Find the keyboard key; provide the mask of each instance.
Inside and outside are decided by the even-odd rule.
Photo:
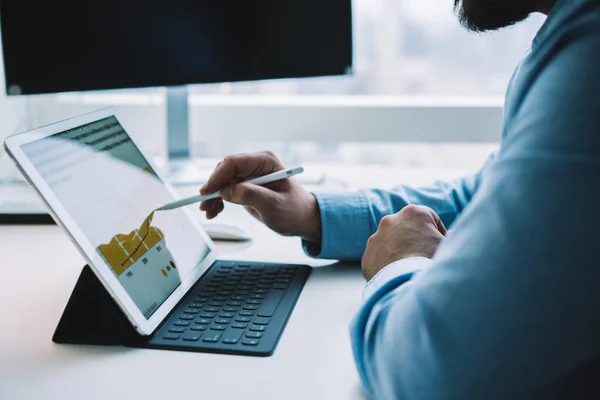
[[[258,345],[259,341],[256,339],[245,338],[242,340],[242,344],[245,345],[250,346],[254,346]]]
[[[246,323],[236,322],[231,325],[232,328],[239,329],[244,329],[249,325]]]
[[[205,307],[204,310],[205,312],[210,313],[215,313],[219,311],[221,309],[218,307]]]
[[[268,289],[272,286],[270,284],[266,284],[260,283],[256,285],[256,289]]]
[[[253,285],[240,285],[239,284],[238,289],[243,291],[252,289]]]
[[[254,311],[246,310],[244,311],[239,312],[239,315],[242,316],[252,316],[254,315]]]
[[[222,301],[210,301],[212,302],[208,303],[208,306],[216,307],[220,307],[224,305],[224,302]]]
[[[163,336],[164,339],[171,340],[178,340],[181,336],[180,334],[172,333],[168,333]]]
[[[268,290],[264,289],[255,289],[254,292],[258,294],[264,294],[268,293]]]
[[[195,314],[199,312],[201,310],[194,308],[189,308],[184,310],[184,313],[191,314]]]
[[[238,307],[225,307],[224,306],[223,311],[228,312],[236,312],[238,311]]]
[[[202,289],[202,293],[210,294],[216,291],[216,289],[212,287],[207,287]]]
[[[218,342],[221,336],[221,333],[215,332],[207,333],[209,332],[205,333],[203,338],[202,341],[205,342],[213,343]]]
[[[179,319],[184,320],[192,320],[196,317],[194,315],[184,314],[183,314],[179,316]]]
[[[252,338],[257,339],[262,337],[263,335],[263,333],[261,332],[247,332],[245,336],[249,338]],[[184,339],[185,341],[185,338]]]
[[[242,308],[245,310],[257,310],[259,306],[257,305],[246,305]]]
[[[227,296],[217,295],[213,297],[213,300],[221,301],[225,301],[228,300],[229,297]]]
[[[227,326],[225,325],[214,325],[209,328],[212,330],[219,331],[223,331],[227,329]]]
[[[183,338],[184,341],[198,341],[200,338],[202,334],[201,333],[199,334],[192,334],[184,335]]]
[[[207,329],[207,325],[195,325],[190,328],[190,329],[194,331],[205,331]]]
[[[189,305],[190,308],[201,308],[205,305],[202,303],[194,302]]]
[[[263,303],[259,300],[253,299],[251,299],[246,301],[247,304],[260,304]]]
[[[247,269],[251,267],[251,265],[249,264],[243,263],[245,264],[238,264],[237,267],[239,269]]]
[[[209,301],[209,297],[205,297],[201,296],[202,297],[197,297],[195,300],[195,301],[200,303],[204,303],[208,301]]]
[[[237,344],[240,339],[243,332],[244,331],[238,330],[231,330],[224,334],[222,342],[228,344]]]
[[[261,275],[262,273],[262,269],[258,267],[252,267],[248,273],[248,275],[254,275],[252,276]]]
[[[207,312],[200,314],[199,317],[202,318],[208,319],[209,318],[213,318],[217,315],[214,313],[205,313]]]
[[[250,322],[251,320],[251,318],[250,317],[240,316],[241,317],[237,317],[236,320],[238,322]]]
[[[180,327],[174,326],[169,329],[169,332],[177,333],[181,333],[185,332],[186,328],[184,327]]]
[[[263,317],[272,317],[280,301],[283,296],[284,292],[280,290],[274,290],[269,293],[257,315]]]
[[[266,325],[270,322],[270,318],[258,317],[254,319],[253,323],[257,325]]]
[[[210,319],[200,318],[202,319],[197,320],[196,323],[199,324],[209,324],[213,321]]]
[[[254,299],[264,299],[266,296],[262,294],[253,294],[249,296],[249,298]]]
[[[250,293],[249,290],[239,290],[235,292],[236,295],[245,296],[246,296]]]
[[[290,279],[283,279],[279,278],[274,282],[279,283],[290,283]]]
[[[231,299],[235,301],[241,301],[245,300],[245,298],[247,297],[238,295],[234,295],[230,297],[232,298]]]
[[[220,290],[215,294],[223,296],[227,296],[231,294],[231,290]]]
[[[219,318],[214,320],[215,323],[221,325],[229,324],[231,321],[231,319],[223,318]]]
[[[218,315],[223,318],[233,318],[235,315],[235,313],[229,312],[222,312]]]
[[[265,267],[262,265],[252,265],[250,268],[251,271],[260,271],[264,270]]]
[[[229,301],[227,304],[231,306],[241,306],[242,304],[242,302],[238,301]]]
[[[262,325],[253,325],[248,328],[252,331],[255,331],[262,332],[266,330],[266,326]]]

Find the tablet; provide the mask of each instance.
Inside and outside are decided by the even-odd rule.
[[[56,222],[64,228],[105,287],[138,332],[144,335],[150,335],[190,289],[215,261],[214,244],[188,211],[184,209],[153,212],[158,207],[177,199],[174,192],[158,175],[156,169],[125,130],[112,109],[106,109],[6,138],[5,148],[29,182],[38,191]],[[47,259],[47,268],[64,268],[60,259]]]

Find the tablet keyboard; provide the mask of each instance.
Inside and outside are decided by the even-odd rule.
[[[310,267],[284,264],[258,263],[218,261],[192,291],[149,342],[152,346],[177,349],[225,353],[268,356],[272,354],[306,280],[310,272]]]

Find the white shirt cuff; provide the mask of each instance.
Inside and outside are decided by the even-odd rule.
[[[404,278],[404,282],[410,280],[414,274],[428,267],[433,262],[431,259],[423,257],[411,257],[394,262],[379,271],[367,284],[363,291],[363,299],[367,299],[392,280]]]

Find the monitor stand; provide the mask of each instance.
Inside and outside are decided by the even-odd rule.
[[[173,186],[203,185],[209,177],[211,171],[203,170],[198,167],[191,158],[190,141],[189,92],[187,86],[179,86],[177,87],[168,87],[166,91],[167,157],[167,179]]]

